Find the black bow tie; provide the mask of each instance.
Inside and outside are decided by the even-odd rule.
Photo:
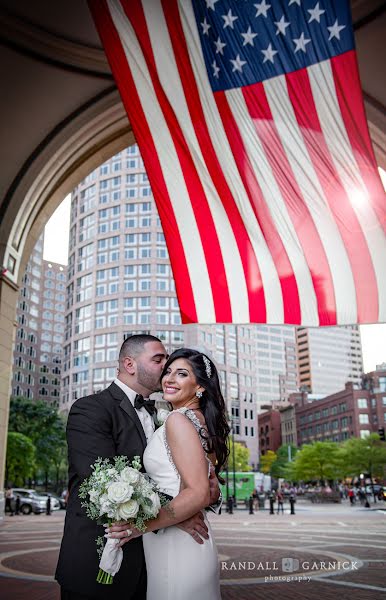
[[[151,417],[152,416],[156,413],[157,410],[155,406],[155,400],[145,399],[147,400],[144,399],[142,395],[137,394],[134,401],[134,405],[135,409],[140,410],[143,406],[147,411],[149,413]]]

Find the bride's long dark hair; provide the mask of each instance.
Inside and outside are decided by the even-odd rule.
[[[229,452],[227,444],[227,439],[230,431],[226,417],[227,413],[224,399],[221,390],[217,369],[209,357],[198,351],[187,348],[182,348],[173,352],[168,359],[164,367],[161,377],[161,382],[164,377],[170,365],[177,359],[186,359],[190,364],[198,384],[205,390],[202,396],[199,400],[199,405],[205,419],[207,428],[207,433],[203,428],[199,434],[205,439],[208,453],[214,453],[217,460],[215,467],[216,476],[221,470],[226,463]]]

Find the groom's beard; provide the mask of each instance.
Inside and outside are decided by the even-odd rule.
[[[162,391],[161,383],[160,380],[160,376],[149,372],[142,366],[139,361],[137,364],[137,380],[140,385],[148,390],[149,390],[149,394],[156,392]]]

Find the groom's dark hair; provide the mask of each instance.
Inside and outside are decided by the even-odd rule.
[[[162,343],[160,339],[152,335],[148,334],[137,334],[127,337],[124,341],[120,349],[119,356],[119,364],[125,357],[129,356],[135,358],[143,352],[145,344],[149,342],[160,342]]]

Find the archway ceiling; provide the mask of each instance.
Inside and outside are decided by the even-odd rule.
[[[0,158],[0,219],[4,212],[5,204],[12,201],[12,190],[28,165],[47,143],[74,114],[79,114],[83,109],[114,88],[113,80],[85,0],[0,0],[0,77],[2,92],[0,96],[1,133]],[[382,0],[352,0],[353,19],[363,88],[370,127],[378,162],[386,170],[386,128],[385,121],[386,91],[382,53],[386,31],[386,14]]]

